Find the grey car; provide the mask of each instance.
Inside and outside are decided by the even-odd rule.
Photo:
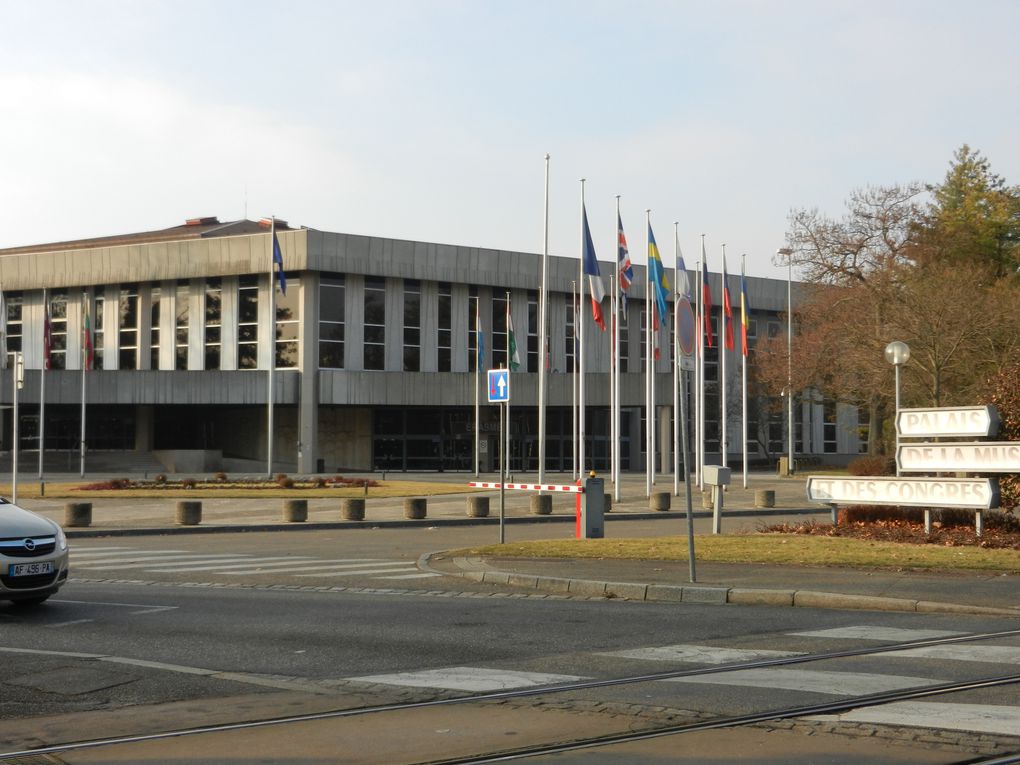
[[[24,605],[40,604],[53,594],[66,582],[68,575],[68,546],[64,532],[56,523],[0,498],[0,600],[7,600]]]

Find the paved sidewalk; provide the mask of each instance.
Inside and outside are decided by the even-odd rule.
[[[1007,615],[1020,617],[1020,575],[962,572],[930,572],[729,564],[696,562],[696,582],[690,582],[688,562],[597,560],[544,560],[509,558],[457,558],[438,553],[423,557],[420,565],[449,575],[552,593],[680,602],[726,603]],[[467,517],[470,474],[388,474],[387,479],[463,484],[466,493],[429,497],[425,520],[405,519],[402,498],[367,499],[365,521],[349,522],[340,520],[340,499],[318,498],[308,500],[308,521],[290,524],[282,519],[283,499],[203,499],[202,525],[182,526],[175,524],[176,499],[93,499],[93,526],[83,529],[68,529],[69,538],[104,536],[387,527],[432,527],[448,525],[499,524],[499,491],[490,491],[490,517]],[[724,497],[723,533],[750,533],[764,525],[808,520],[830,523],[830,509],[806,503],[804,477],[777,478],[769,474],[752,474],[745,490],[738,472]],[[629,521],[671,521],[669,533],[686,534],[686,502],[683,484],[667,512],[649,510],[644,476],[626,476],[621,485],[621,498],[605,518],[605,537],[618,538],[633,535]],[[529,510],[532,492],[505,491],[505,523],[551,523],[549,538],[573,536],[575,494],[554,493],[552,515],[536,516]],[[24,498],[18,503],[63,524],[66,498]],[[700,491],[692,494],[695,534],[711,532],[711,511],[703,510]],[[774,491],[775,508],[756,508],[756,492]],[[660,477],[653,491],[673,493],[673,479]],[[537,476],[516,475],[514,482],[534,482]],[[570,483],[569,478],[547,476],[547,483]],[[489,475],[479,480],[498,481],[498,477]]]

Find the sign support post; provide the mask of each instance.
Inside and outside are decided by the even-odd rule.
[[[488,402],[499,404],[500,410],[499,459],[500,463],[499,538],[499,544],[505,543],[505,497],[504,490],[506,479],[506,461],[507,455],[505,426],[508,430],[507,409],[510,399],[510,381],[509,370],[505,369],[488,370],[487,374],[488,388]]]

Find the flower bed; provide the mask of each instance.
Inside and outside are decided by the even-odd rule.
[[[136,489],[153,490],[179,490],[197,489],[204,490],[271,489],[287,488],[295,490],[333,488],[341,489],[366,487],[371,488],[381,486],[378,482],[372,479],[356,478],[346,478],[340,475],[329,477],[316,476],[302,477],[293,477],[280,474],[271,479],[265,478],[230,478],[224,474],[219,473],[209,478],[193,478],[169,479],[162,475],[143,480],[120,478],[88,484],[77,487],[81,491],[103,491]]]

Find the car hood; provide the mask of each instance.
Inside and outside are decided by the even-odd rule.
[[[43,517],[12,504],[0,504],[0,538],[11,538],[48,535],[55,535],[57,531],[53,523]]]

